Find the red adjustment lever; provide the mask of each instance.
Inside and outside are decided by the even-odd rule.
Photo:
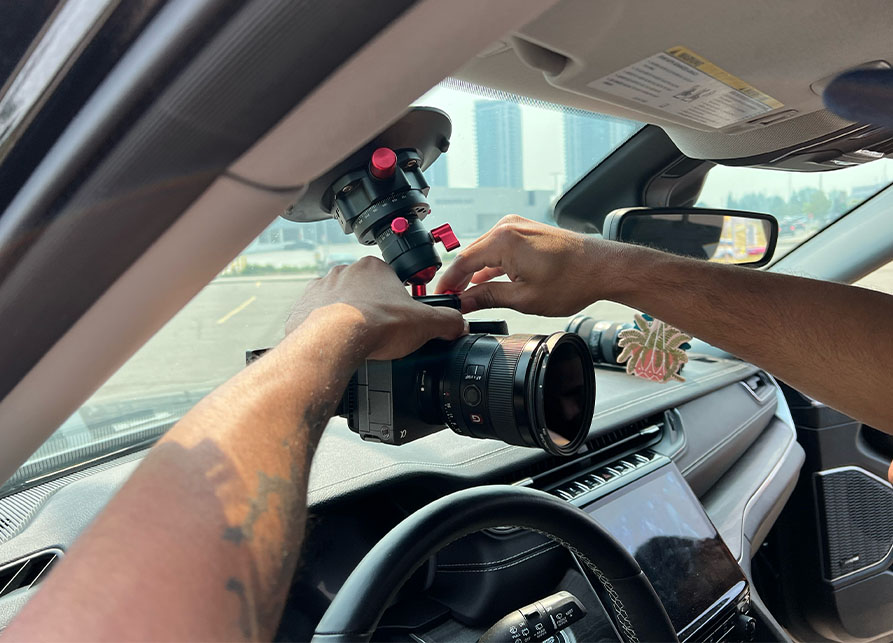
[[[450,224],[444,224],[431,230],[431,233],[435,240],[435,242],[442,242],[447,252],[451,251],[459,247],[460,243],[451,228]]]

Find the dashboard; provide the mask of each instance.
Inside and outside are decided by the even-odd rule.
[[[749,364],[720,356],[692,354],[683,382],[656,384],[607,368],[598,368],[596,411],[587,441],[575,456],[564,458],[488,440],[474,440],[443,431],[400,447],[364,442],[336,417],[325,432],[310,469],[308,534],[278,637],[288,640],[306,640],[343,582],[360,560],[383,535],[413,511],[453,491],[484,484],[514,484],[540,489],[586,510],[638,559],[662,600],[681,641],[745,640],[737,615],[749,612],[771,631],[773,622],[750,583],[750,558],[765,537],[793,489],[804,457],[779,387],[770,376]],[[561,634],[565,641],[618,638],[588,575],[562,546],[537,533],[507,528],[470,534],[442,550],[414,574],[385,614],[376,638],[383,640],[449,641],[473,639],[512,610],[560,590],[572,592],[587,608],[587,617]],[[97,463],[0,499],[0,630],[39,587],[39,578],[4,592],[4,570],[15,570],[47,551],[63,554],[138,464],[144,450]]]

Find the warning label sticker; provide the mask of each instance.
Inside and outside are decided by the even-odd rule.
[[[686,118],[709,127],[720,128],[754,118],[784,105],[780,102],[709,62],[685,47],[678,46],[657,54],[588,84],[592,88],[668,113]]]

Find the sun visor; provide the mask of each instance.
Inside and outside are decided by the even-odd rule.
[[[893,128],[893,69],[859,69],[847,72],[838,76],[828,84],[823,93],[823,99],[828,109],[846,119],[856,122]]]

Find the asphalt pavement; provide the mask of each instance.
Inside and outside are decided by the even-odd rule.
[[[204,289],[127,362],[94,396],[93,402],[114,398],[138,397],[211,388],[224,381],[244,367],[246,350],[271,346],[280,340],[284,333],[284,324],[291,307],[303,292],[308,279],[266,277],[261,279],[219,278]]]

